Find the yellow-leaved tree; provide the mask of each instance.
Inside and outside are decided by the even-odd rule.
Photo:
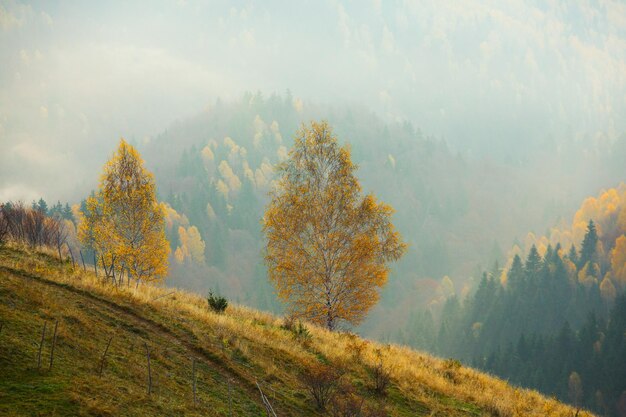
[[[116,152],[106,164],[100,180],[99,190],[87,199],[85,211],[80,213],[79,238],[82,244],[95,250],[98,255],[98,262],[101,262],[107,271],[126,270],[134,279],[147,281],[159,279],[165,276],[168,266],[167,260],[170,249],[165,236],[165,207],[156,201],[156,187],[153,175],[143,167],[143,161],[136,149],[122,139]]]
[[[368,311],[379,299],[379,290],[386,282],[389,271],[388,263],[399,259],[405,251],[406,246],[391,222],[392,208],[369,195],[363,196],[347,146],[340,147],[328,124],[314,122],[302,126],[296,135],[294,145],[285,161],[277,167],[278,181],[276,189],[270,193],[271,201],[267,207],[263,221],[263,229],[266,236],[266,258],[270,280],[276,285],[278,296],[288,303],[292,313],[334,330],[342,322],[357,324],[362,321]]]

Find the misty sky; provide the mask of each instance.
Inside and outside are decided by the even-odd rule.
[[[626,131],[626,7],[623,2],[603,1],[352,1],[264,1],[224,2],[220,1],[80,2],[71,1],[26,3],[0,0],[0,199],[78,199],[96,184],[101,165],[110,155],[120,136],[140,142],[166,129],[173,121],[196,114],[219,97],[226,100],[239,97],[243,92],[260,90],[267,95],[291,90],[295,96],[310,102],[365,105],[387,120],[409,120],[429,135],[440,137],[471,155],[558,140],[566,144],[568,140],[613,140]]]

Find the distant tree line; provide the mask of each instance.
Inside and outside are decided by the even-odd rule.
[[[37,201],[33,201],[31,204],[31,208],[41,213],[46,216],[61,218],[75,222],[74,216],[71,208],[68,202],[64,205],[59,201],[55,204],[51,206],[42,198]]]

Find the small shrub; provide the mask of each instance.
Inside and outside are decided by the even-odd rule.
[[[365,399],[357,394],[354,388],[348,384],[344,384],[338,391],[331,401],[331,415],[334,417],[387,417],[388,415],[383,403],[372,405],[365,401]]]
[[[331,402],[332,417],[360,417],[364,415],[363,412],[365,399],[356,395],[352,389],[351,391],[343,393],[334,397]]]
[[[298,321],[297,325],[293,328],[292,332],[295,338],[299,340],[306,341],[310,340],[311,336],[310,332],[306,326],[300,321]]]
[[[223,313],[228,306],[228,300],[224,297],[215,294],[210,290],[207,299],[208,304],[210,309],[217,313]]]
[[[456,373],[462,366],[461,362],[455,359],[450,358],[444,361],[444,367],[443,376],[447,379],[451,381],[455,384],[459,382]]]
[[[283,323],[281,327],[286,330],[292,333],[295,339],[305,342],[311,341],[311,336],[310,332],[306,326],[301,322],[303,321],[298,320],[293,316],[286,316]]]
[[[374,384],[374,390],[377,394],[382,395],[386,395],[387,389],[391,382],[391,378],[390,371],[384,367],[382,359],[382,354],[380,350],[376,350],[377,361],[376,365],[372,368],[372,373]]]
[[[297,321],[296,317],[294,315],[290,314],[285,316],[282,323],[281,328],[285,330],[292,331]]]
[[[451,358],[444,360],[444,365],[447,369],[456,370],[460,368],[461,368],[462,365],[460,361],[456,359]]]
[[[305,369],[300,375],[300,379],[312,397],[319,410],[325,410],[327,405],[331,400],[339,384],[342,374],[340,370],[335,367],[316,362]]]
[[[347,334],[348,340],[346,347],[346,351],[353,359],[357,363],[361,362],[363,354],[367,346],[367,342],[360,339],[357,335],[350,333]]]

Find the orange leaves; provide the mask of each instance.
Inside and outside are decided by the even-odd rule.
[[[313,123],[299,130],[288,158],[279,167],[279,185],[271,194],[271,201],[264,216],[263,225],[267,240],[266,255],[270,278],[275,285],[279,296],[289,303],[294,312],[332,329],[340,322],[359,323],[378,299],[378,289],[385,284],[389,270],[387,262],[399,259],[406,247],[390,221],[392,208],[378,201],[371,195],[361,196],[359,183],[354,173],[356,167],[350,159],[349,149],[338,145],[327,123]]]
[[[610,272],[605,276],[600,285],[600,291],[603,298],[609,302],[613,302],[616,297],[617,291],[612,281]]]
[[[81,213],[79,236],[82,243],[93,248],[110,263],[116,262],[118,267],[123,266],[136,278],[149,280],[163,277],[167,272],[167,260],[169,249],[164,230],[166,207],[156,202],[156,188],[153,175],[144,168],[142,159],[134,147],[121,140],[117,151],[105,165],[101,179],[98,194],[88,197],[86,213]]]
[[[536,246],[540,255],[543,255],[549,245],[555,246],[560,243],[561,249],[559,254],[563,259],[569,276],[572,282],[578,281],[586,286],[590,286],[600,281],[604,282],[605,293],[610,295],[612,286],[619,290],[626,288],[626,184],[620,184],[618,187],[604,190],[596,197],[589,197],[584,200],[579,209],[575,214],[570,226],[565,224],[552,228],[546,236],[539,236],[529,233],[525,241],[524,248],[514,247],[509,253],[505,270],[509,270],[515,253],[523,256],[532,245]],[[573,245],[579,254],[582,249],[582,242],[587,232],[590,219],[594,222],[598,236],[594,255],[595,259],[590,265],[576,265],[566,256],[567,252]],[[601,280],[610,267],[611,276],[609,280]]]
[[[198,264],[204,264],[205,260],[204,250],[205,252],[205,241],[204,243],[198,230],[194,225],[186,229],[182,226],[179,226],[178,231],[179,237],[181,244],[175,251],[175,258],[178,263],[181,264],[188,260],[192,260]]]

